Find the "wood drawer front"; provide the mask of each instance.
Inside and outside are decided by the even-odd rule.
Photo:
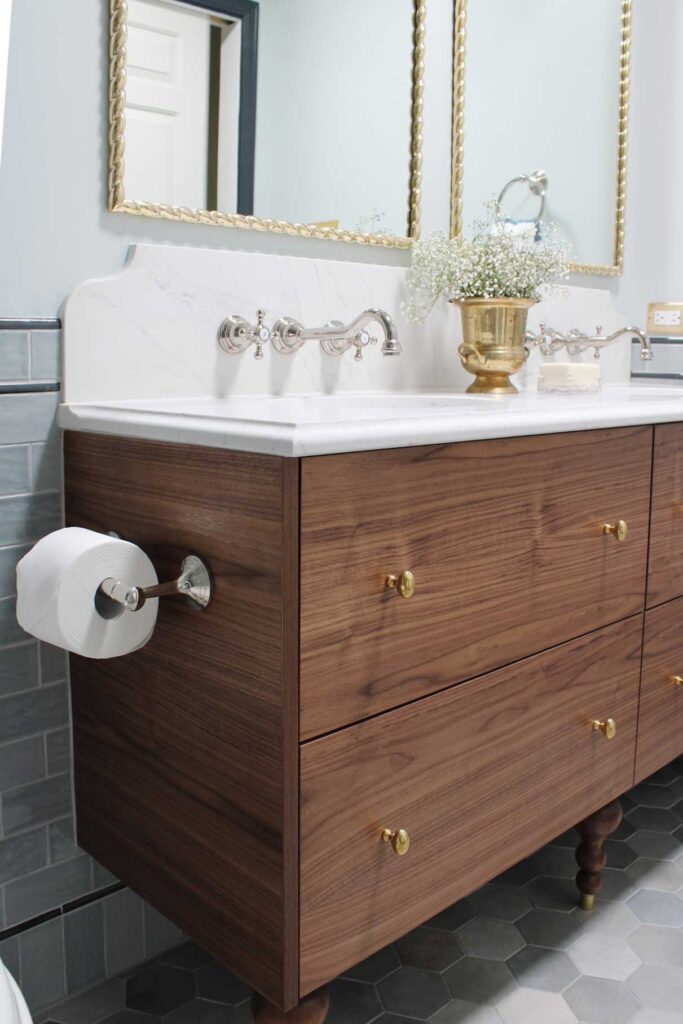
[[[312,990],[458,900],[632,786],[633,778],[642,627],[642,614],[418,702],[301,746],[301,993]],[[406,856],[398,856],[380,839],[383,827],[408,830],[412,844]],[[611,741],[591,728],[591,719],[611,717],[617,722],[617,735]]]
[[[683,423],[672,423],[655,426],[652,496],[651,536],[647,598],[648,607],[683,595]]]
[[[644,605],[652,441],[650,426],[310,458],[303,460],[301,520],[301,737],[306,739],[400,705],[640,611]],[[416,575],[416,593],[408,601],[385,587],[385,575],[408,569]],[[602,532],[602,523],[626,519],[630,532],[624,544]]]
[[[645,618],[645,626],[636,765],[636,781],[642,780],[683,753],[683,686],[675,686],[674,676],[683,676],[683,598],[647,611]]]

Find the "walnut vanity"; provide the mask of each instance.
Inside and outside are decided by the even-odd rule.
[[[154,639],[131,657],[99,662],[71,659],[79,843],[257,990],[257,1019],[324,1019],[327,982],[582,821],[577,884],[587,908],[600,890],[604,840],[621,821],[617,797],[683,751],[683,422],[636,425],[292,458],[68,429],[66,436],[67,523],[117,533],[146,549],[160,574],[171,572],[188,550],[202,556],[214,573],[213,603],[199,616],[180,601],[161,603]]]

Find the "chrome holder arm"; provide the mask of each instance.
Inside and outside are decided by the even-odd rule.
[[[190,555],[183,560],[179,577],[172,581],[142,588],[108,577],[100,584],[99,593],[129,611],[139,611],[147,600],[166,596],[185,596],[199,609],[205,609],[210,602],[212,591],[211,574],[206,564],[198,556]]]

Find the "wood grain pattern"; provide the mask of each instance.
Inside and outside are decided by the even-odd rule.
[[[673,675],[683,676],[683,598],[646,611],[636,764],[636,782],[641,781],[683,753],[683,686],[677,687],[673,684]]]
[[[173,578],[185,553],[196,552],[206,559],[215,577],[214,599],[207,610],[197,614],[180,599],[161,600],[155,634],[145,649],[123,658],[98,662],[71,658],[78,838],[83,847],[283,1011],[298,1003],[298,742],[297,669],[298,461],[88,434],[66,434],[66,506],[68,523],[104,532],[111,530],[140,545],[152,558],[160,578]]]
[[[651,532],[647,594],[647,605],[650,607],[683,595],[683,423],[658,424],[654,429],[654,457],[653,462]]]
[[[643,615],[638,616],[397,710],[302,745],[301,754],[301,993],[314,989],[472,891],[632,786]],[[381,839],[382,828],[407,829],[412,841],[408,854],[399,858]],[[617,736],[611,742],[590,728],[592,719],[612,716],[618,724]]]
[[[304,460],[302,469],[301,586],[301,734],[304,740],[388,709],[640,611],[644,603],[652,439],[650,426],[318,457]],[[415,596],[406,601],[384,588],[385,574],[411,569],[418,583]],[[601,523],[621,518],[627,520],[631,533],[623,545],[601,532]]]

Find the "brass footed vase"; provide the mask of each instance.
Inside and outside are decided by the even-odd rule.
[[[532,299],[503,298],[474,298],[454,302],[460,306],[464,339],[459,351],[463,367],[475,376],[475,380],[467,389],[468,393],[515,394],[519,391],[510,380],[510,375],[519,371],[527,360],[529,354],[525,344],[528,309],[536,303]]]

